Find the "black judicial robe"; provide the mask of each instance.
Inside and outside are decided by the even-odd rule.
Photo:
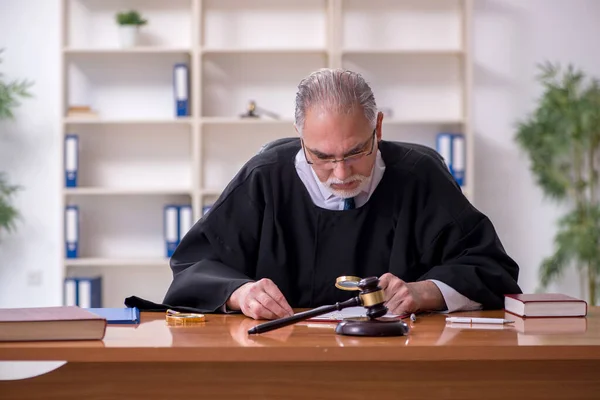
[[[345,300],[357,293],[335,289],[336,276],[347,275],[363,277],[380,276],[389,272],[408,282],[434,279],[444,282],[465,296],[482,304],[484,308],[503,308],[503,294],[521,292],[517,282],[519,267],[506,253],[489,219],[470,204],[439,161],[424,153],[392,142],[381,141],[379,146],[386,168],[382,179],[368,202],[363,207],[345,211],[332,211],[315,206],[306,188],[296,172],[294,158],[301,147],[298,140],[258,154],[246,163],[207,214],[194,225],[178,246],[170,262],[174,279],[165,296],[163,305],[202,312],[219,312],[231,294],[244,283],[269,277],[279,288],[292,307],[313,307]]]

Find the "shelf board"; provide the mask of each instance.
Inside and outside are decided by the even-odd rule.
[[[210,188],[200,189],[200,195],[203,196],[220,196],[224,189]]]
[[[81,267],[91,267],[106,266],[111,267],[128,266],[165,267],[169,266],[169,258],[79,258],[71,259],[67,258],[63,260],[66,266]]]
[[[204,117],[200,120],[202,124],[223,125],[258,124],[270,124],[293,125],[295,122],[291,119],[281,119],[277,120],[268,118],[245,118],[223,117]]]
[[[211,117],[204,117],[200,120],[203,125],[229,125],[252,124],[277,124],[294,126],[294,119],[286,119],[276,120],[272,119],[250,118]],[[460,118],[455,119],[449,118],[437,118],[415,119],[399,119],[392,118],[388,119],[384,119],[384,125],[406,125],[429,124],[460,124],[464,123],[464,120]]]
[[[240,48],[205,48],[200,51],[205,55],[234,55],[255,54],[259,55],[268,54],[295,54],[299,55],[316,54],[327,54],[327,49],[323,48],[296,48],[298,49],[290,48]]]
[[[206,188],[200,190],[200,195],[203,196],[220,196],[224,189],[212,188]]]
[[[390,125],[445,125],[443,124],[450,125],[463,124],[464,120],[459,118],[457,119],[436,118],[416,119],[393,119],[395,118],[386,119],[384,118],[383,122],[383,126]]]
[[[112,55],[135,54],[190,54],[192,49],[186,48],[153,47],[114,48],[67,48],[62,49],[65,54],[80,55]]]
[[[342,56],[347,55],[448,55],[459,56],[464,54],[464,51],[460,49],[346,49],[342,51]]]
[[[103,196],[126,195],[153,195],[157,196],[164,195],[191,195],[191,189],[171,188],[162,189],[158,188],[120,188],[98,187],[79,187],[77,188],[64,188],[63,193],[68,196],[82,196],[86,195]]]
[[[191,117],[187,117],[162,119],[112,119],[90,118],[65,117],[63,120],[64,123],[70,125],[147,125],[154,124],[158,125],[173,124],[191,124],[193,120]]]

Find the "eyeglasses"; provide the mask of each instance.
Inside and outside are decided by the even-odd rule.
[[[312,161],[307,157],[306,148],[302,139],[302,143],[303,151],[308,164],[312,165],[316,168],[321,169],[330,170],[334,169],[337,163],[343,162],[347,165],[351,165],[356,163],[365,157],[371,155],[374,149],[375,137],[376,131],[376,127],[372,134],[370,150],[360,150],[356,153],[350,154],[341,159],[328,159],[320,158],[314,154],[308,148],[308,152],[312,154],[311,155]],[[366,147],[368,144],[367,142],[362,148]]]

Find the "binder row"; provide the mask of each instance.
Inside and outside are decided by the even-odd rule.
[[[79,223],[80,217],[79,206],[75,205],[67,205],[65,208],[65,220],[64,225],[65,233],[64,231],[65,239],[65,254],[67,258],[78,258],[79,253],[80,224]]]
[[[79,138],[77,134],[67,134],[65,137],[64,160],[65,174],[65,186],[71,188],[78,186],[79,155]]]
[[[194,223],[192,208],[190,204],[182,205],[171,204],[164,207],[164,220],[165,232],[164,232],[166,247],[166,256],[171,257],[179,244],[192,227]],[[202,210],[204,216],[209,211],[212,205],[205,205]]]
[[[191,228],[193,224],[193,217],[191,204],[183,205],[170,204],[164,207],[164,237],[166,245],[166,256],[171,258],[175,250],[183,238]]]
[[[437,151],[443,157],[450,172],[458,184],[462,187],[466,185],[465,176],[466,155],[465,140],[464,135],[459,133],[441,133],[437,135],[436,144]]]
[[[69,277],[64,279],[64,295],[63,302],[65,306],[78,306],[82,308],[97,308],[102,307],[102,279],[99,275],[92,277]]]
[[[177,246],[193,225],[193,213],[191,204],[185,204],[181,205],[173,204],[169,204],[164,207],[164,215],[163,219],[164,231],[164,238],[166,246],[166,256],[171,257]],[[65,254],[67,258],[79,258],[80,226],[80,210],[78,205],[66,205],[65,210],[64,232],[65,238]]]
[[[188,116],[190,115],[189,96],[190,87],[189,80],[189,66],[184,63],[178,63],[174,65],[173,74],[173,85],[175,104],[175,115],[179,117]]]

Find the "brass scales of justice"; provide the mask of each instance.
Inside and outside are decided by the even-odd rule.
[[[380,318],[387,314],[388,309],[384,304],[384,293],[379,284],[379,279],[375,277],[360,278],[352,276],[342,276],[337,278],[335,286],[339,289],[349,291],[359,291],[358,295],[348,300],[330,305],[321,306],[314,309],[298,313],[291,316],[278,319],[257,325],[249,330],[247,334],[259,334],[290,325],[304,320],[349,307],[361,306],[366,308],[366,318],[351,318],[341,321],[336,327],[335,332],[340,335],[361,336],[403,336],[408,334],[410,329],[404,321],[398,320],[384,320]]]

